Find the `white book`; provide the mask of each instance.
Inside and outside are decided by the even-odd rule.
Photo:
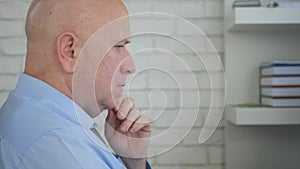
[[[262,68],[261,73],[262,76],[281,76],[296,75],[300,75],[300,66],[271,66],[273,67]]]
[[[274,61],[272,62],[268,62],[262,63],[261,67],[265,67],[278,66],[295,66],[300,65],[300,61]]]
[[[300,6],[300,2],[278,2],[278,7],[289,7],[287,8],[295,7],[299,8]]]
[[[260,82],[261,80],[261,86],[300,86],[300,76],[295,76],[293,77],[261,77]]]
[[[261,100],[263,105],[271,106],[276,107],[300,107],[300,98],[276,98],[262,97]]]
[[[300,77],[300,61],[273,61],[275,62],[267,63],[263,63],[261,66],[261,76],[283,76],[294,75],[292,76],[299,75]]]
[[[261,94],[262,96],[277,97],[299,97],[300,99],[300,87],[294,87],[280,88],[266,87],[262,87],[261,90]]]

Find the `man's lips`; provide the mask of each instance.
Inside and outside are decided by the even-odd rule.
[[[127,85],[125,84],[122,84],[118,85],[118,87],[125,87]]]

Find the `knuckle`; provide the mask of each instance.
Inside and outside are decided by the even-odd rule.
[[[134,112],[134,113],[140,115],[141,113],[141,111],[135,107],[131,110]]]
[[[133,108],[130,112],[130,116],[128,118],[129,120],[134,121],[138,118],[141,114],[139,110],[135,108]]]
[[[140,119],[140,123],[146,124],[150,124],[151,123],[151,119],[147,116],[146,115],[142,115]]]
[[[134,105],[135,102],[133,98],[131,97],[127,97],[126,100],[128,104],[133,105]]]
[[[125,124],[127,126],[131,125],[132,123],[132,121],[127,119],[128,120],[126,120],[122,123]]]

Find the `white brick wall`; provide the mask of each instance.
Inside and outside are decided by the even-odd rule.
[[[7,20],[14,19],[24,19],[26,16],[27,9],[29,4],[29,2],[25,2],[21,0],[11,1],[8,0],[1,2],[0,9],[0,15],[2,19],[9,19]]]
[[[156,159],[157,163],[157,164],[168,165],[199,165],[208,164],[207,149],[206,147],[198,146],[191,146],[187,147],[179,146],[180,147],[176,147],[165,153],[160,156]]]
[[[173,125],[177,128],[188,128],[193,122],[195,127],[199,127],[203,125],[203,121],[204,121],[202,114],[198,112],[204,111],[206,110],[200,109],[201,110],[193,109],[179,109],[175,108],[177,109],[165,109],[167,110],[159,109],[155,109],[151,112],[149,113],[151,118],[151,119],[155,119],[153,126],[157,128],[167,128]],[[192,140],[196,142],[198,141],[196,140]],[[198,135],[199,137],[199,132]]]
[[[3,38],[15,36],[20,36],[24,35],[24,28],[25,26],[23,21],[21,20],[0,20],[0,26],[1,24],[0,31],[0,37]]]
[[[156,12],[162,12],[171,14],[182,17],[189,18],[199,18],[204,17],[205,10],[204,9],[204,5],[205,5],[204,1],[195,0],[193,1],[182,1],[178,0],[173,1],[169,0],[161,1],[158,0],[153,2],[153,11]]]
[[[224,162],[224,148],[220,146],[213,146],[208,148],[209,163],[212,164],[223,164]]]
[[[223,20],[218,18],[206,19],[202,18],[204,19],[190,19],[189,21],[197,27],[207,35],[222,35],[223,33]],[[199,30],[192,29],[188,27],[184,24],[181,22],[177,22],[176,29],[176,33],[183,35],[193,35],[199,32],[197,31]]]
[[[6,55],[25,55],[26,47],[26,42],[24,38],[25,37],[13,37],[9,38],[5,38],[1,39],[0,43],[1,49],[2,52]]]
[[[172,128],[166,139],[162,140],[157,140],[151,143],[150,152],[164,150],[172,141],[177,139],[186,132],[191,122],[195,120],[195,124],[189,133],[174,149],[149,159],[155,169],[224,169],[224,133],[223,124],[221,123],[211,138],[205,144],[199,145],[198,138],[208,109],[210,98],[210,85],[208,75],[203,63],[207,65],[214,83],[214,89],[222,97],[224,86],[222,79],[222,66],[217,61],[216,56],[211,53],[212,49],[202,35],[193,27],[188,26],[182,20],[156,15],[147,14],[132,19],[132,33],[141,32],[158,32],[173,36],[188,42],[198,53],[201,60],[183,44],[169,37],[157,35],[138,35],[131,38],[132,43],[129,47],[137,66],[138,73],[128,77],[128,85],[131,77],[135,77],[129,87],[129,95],[135,98],[136,104],[144,110],[148,110],[150,103],[154,106],[147,112],[155,120],[153,124],[153,135],[163,132],[176,122],[176,127]],[[28,6],[31,0],[0,0],[0,107],[15,85],[18,75],[24,68],[24,56],[26,52],[25,44],[24,20]],[[222,58],[224,52],[223,31],[223,0],[127,0],[123,0],[131,13],[144,12],[164,12],[181,17],[193,24],[204,32],[215,46],[218,53]],[[199,88],[201,105],[200,110],[195,107],[198,99],[195,94]],[[145,70],[139,73],[141,69],[155,67],[164,69],[165,73],[161,71]],[[181,113],[179,113],[180,91],[184,97]],[[161,93],[156,90],[149,99],[147,95],[156,89],[160,89],[165,93]],[[199,86],[190,81],[193,74]],[[166,109],[164,111],[164,94],[167,98]],[[181,89],[175,84],[174,79],[180,83]],[[164,50],[151,50],[151,48],[162,49]],[[169,72],[172,76],[164,74]],[[198,113],[197,119],[194,113]]]
[[[131,46],[132,51],[143,49],[149,50],[134,54],[138,71],[146,67],[156,67],[156,70],[147,70],[142,72],[143,76],[138,79],[136,84],[131,88],[130,95],[136,98],[138,105],[146,110],[150,103],[148,99],[148,95],[151,90],[159,89],[163,90],[168,97],[168,103],[165,110],[161,107],[163,100],[162,96],[153,97],[153,101],[159,104],[150,110],[150,117],[155,120],[153,124],[153,136],[157,139],[150,142],[150,152],[162,150],[168,147],[178,140],[182,139],[182,135],[185,135],[190,124],[195,121],[194,127],[191,131],[181,142],[177,147],[165,153],[151,158],[151,161],[154,168],[163,169],[200,169],[220,169],[224,167],[224,131],[222,122],[213,135],[205,144],[201,145],[198,142],[200,131],[209,108],[211,96],[211,85],[209,81],[208,70],[213,83],[213,88],[219,98],[224,97],[224,86],[222,70],[222,65],[216,61],[222,60],[223,52],[223,0],[158,0],[148,1],[132,0],[123,0],[129,7],[129,13],[148,11],[165,12],[182,17],[202,30],[211,41],[221,58],[217,58],[216,55],[212,54],[213,49],[204,37],[195,28],[190,26],[185,22],[179,19],[169,18],[165,15],[161,16],[157,14],[152,15],[155,21],[151,22],[148,14],[148,18],[137,18],[132,23],[141,25],[133,27],[135,32],[156,32],[172,36],[148,35],[144,37],[133,38],[133,42],[138,39],[139,44]],[[179,41],[175,40],[174,37],[186,42],[198,52],[200,58],[188,48]],[[199,100],[196,93],[200,88],[200,110],[198,111],[195,106]],[[221,105],[222,99],[217,99],[216,109]],[[181,100],[181,93],[183,97],[182,107],[178,106]],[[159,138],[157,136],[165,132],[165,137]],[[147,81],[147,83],[141,82],[142,79]],[[194,115],[198,112],[197,119]],[[157,50],[152,50],[149,48],[154,48]],[[206,63],[206,68],[202,64]],[[181,113],[178,112],[181,107]]]
[[[0,105],[1,107],[4,103],[9,94],[9,93],[10,92],[0,91],[1,95],[0,93]]]
[[[0,82],[1,86],[0,87],[0,92],[1,90],[4,91],[10,91],[10,90],[14,89],[15,84],[16,86],[17,78],[19,76],[13,75],[1,75],[0,78]]]
[[[1,74],[19,74],[17,73],[21,72],[22,60],[24,58],[18,57],[0,57],[0,70]]]
[[[0,105],[1,107],[7,97],[9,92],[15,87],[17,81],[18,75],[23,69],[24,57],[26,49],[24,25],[25,25],[24,21],[29,2],[24,0],[14,1],[6,0],[2,0],[0,3]]]
[[[205,4],[205,16],[209,18],[212,18],[223,17],[223,7],[224,9],[223,4],[224,6],[223,2],[225,1],[219,0],[207,0]]]

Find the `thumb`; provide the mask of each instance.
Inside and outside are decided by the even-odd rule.
[[[109,109],[111,110],[108,110],[108,114],[106,120],[109,124],[114,124],[116,121],[117,120],[116,113],[113,109]]]

